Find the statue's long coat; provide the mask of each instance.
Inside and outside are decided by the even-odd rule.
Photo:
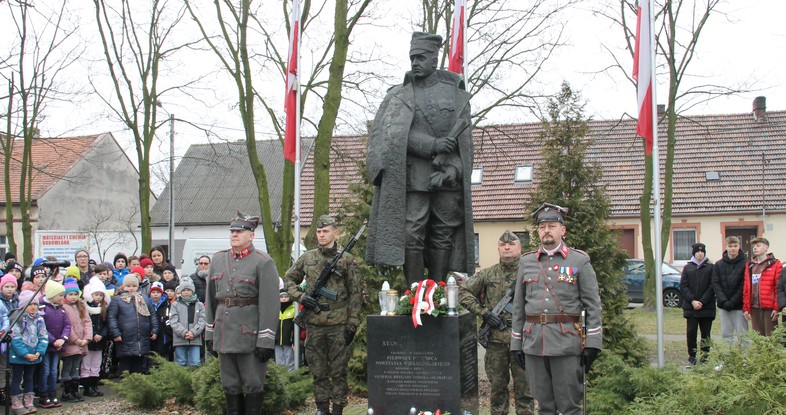
[[[414,115],[414,90],[410,73],[408,73],[403,84],[390,88],[377,113],[369,137],[367,163],[367,173],[375,188],[369,223],[366,258],[367,263],[399,266],[404,264],[407,154],[407,142]],[[454,238],[454,247],[449,270],[473,274],[475,269],[474,246],[474,237],[471,196],[471,178],[473,154],[471,127],[467,127],[457,138],[462,165],[462,185],[465,217],[463,229],[459,229]],[[456,84],[457,89],[455,117],[465,117],[469,123],[470,116],[469,93],[463,90],[463,82],[456,74],[440,70],[431,75]]]

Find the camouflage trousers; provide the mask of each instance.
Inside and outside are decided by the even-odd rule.
[[[347,378],[348,374],[348,362],[350,354],[350,349],[345,343],[345,325],[329,326],[320,326],[308,325],[305,346],[305,352],[310,371],[313,377],[313,389],[316,403],[332,401],[334,405],[345,406],[347,402],[348,388]]]
[[[525,371],[519,366],[509,348],[509,344],[503,343],[489,342],[484,359],[486,373],[491,386],[490,397],[490,415],[507,415],[509,411],[509,383],[512,372],[515,400],[516,415],[530,415],[534,414],[533,398],[529,391]]]

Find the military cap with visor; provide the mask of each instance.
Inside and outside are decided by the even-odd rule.
[[[555,222],[564,223],[564,219],[568,214],[568,209],[560,206],[548,203],[544,203],[530,215],[537,225],[543,222]]]
[[[250,216],[243,213],[238,210],[235,218],[231,220],[230,227],[230,231],[235,230],[245,230],[249,231],[254,232],[257,227],[259,223],[259,217],[255,216]]]

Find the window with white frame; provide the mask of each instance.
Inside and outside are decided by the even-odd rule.
[[[482,166],[477,168],[473,168],[472,170],[471,179],[471,184],[473,185],[477,185],[482,184],[483,170]]]
[[[514,181],[518,183],[521,182],[532,182],[533,178],[533,165],[522,165],[520,166],[516,166],[514,176]]]
[[[672,230],[672,238],[674,250],[674,261],[687,261],[691,259],[692,255],[692,245],[696,243],[696,235],[697,233],[695,228],[677,228]]]
[[[8,248],[7,237],[6,235],[0,235],[0,257],[2,257],[8,252]]]

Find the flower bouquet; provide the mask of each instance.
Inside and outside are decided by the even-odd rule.
[[[436,317],[442,314],[447,314],[448,308],[445,289],[446,285],[443,281],[437,282],[431,279],[427,279],[414,283],[404,294],[400,299],[395,311],[397,315],[412,315],[413,325],[416,327],[422,325],[420,314],[427,314]]]

